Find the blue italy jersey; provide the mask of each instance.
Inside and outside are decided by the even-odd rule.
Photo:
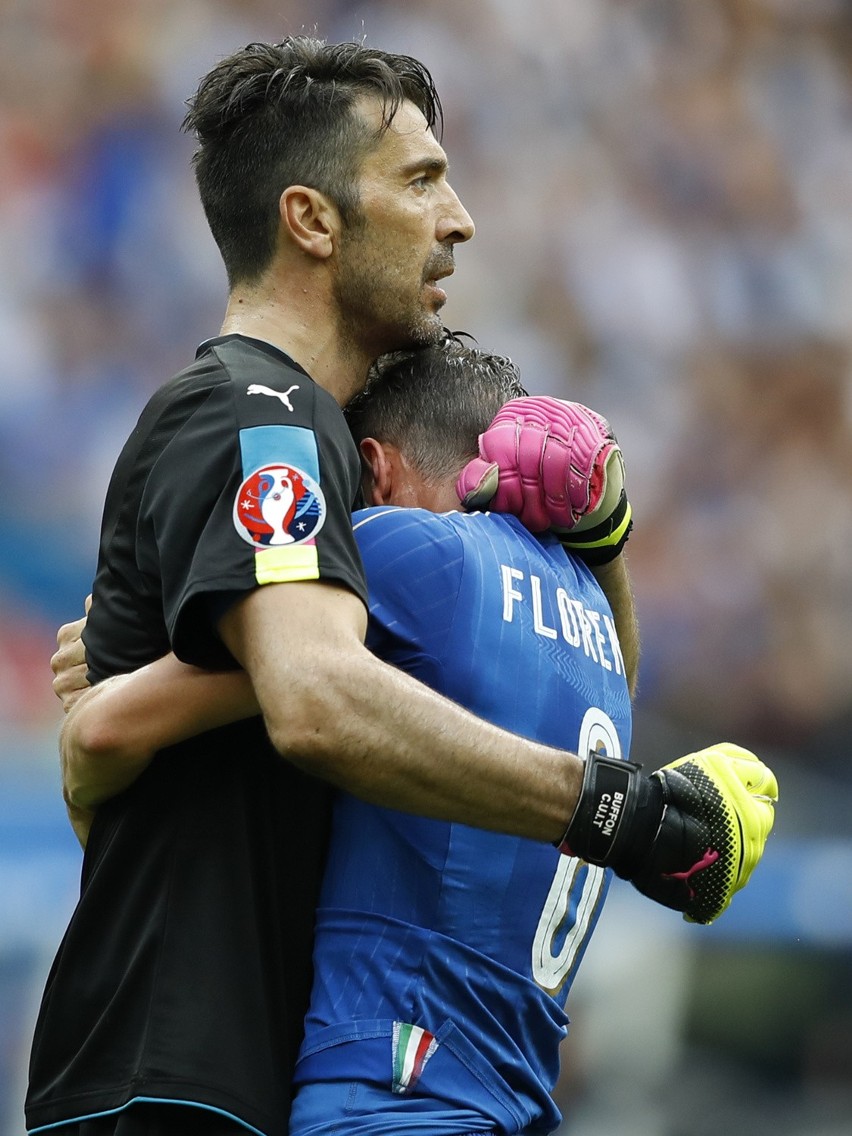
[[[331,849],[317,921],[314,989],[296,1083],[363,1082],[384,1090],[396,1117],[390,1131],[405,1130],[401,1101],[429,1096],[464,1111],[465,1123],[454,1130],[550,1131],[560,1120],[549,1094],[558,1075],[558,1046],[567,1029],[564,1001],[605,897],[609,874],[544,844],[378,808],[341,793],[336,808]],[[435,514],[419,509],[382,508],[356,513],[355,531],[367,574],[370,599],[368,644],[375,653],[478,715],[517,734],[580,753],[595,749],[626,758],[630,740],[631,710],[622,657],[609,604],[586,565],[568,557],[555,539],[534,537],[513,517],[491,514]],[[300,1125],[298,1101],[291,1136],[314,1130]]]

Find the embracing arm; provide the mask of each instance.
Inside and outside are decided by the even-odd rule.
[[[519,738],[480,720],[422,684],[375,658],[362,643],[367,619],[361,602],[349,592],[327,584],[276,585],[258,589],[236,604],[222,621],[225,641],[253,674],[258,696],[246,672],[211,673],[189,666],[168,655],[130,674],[114,676],[87,690],[81,672],[83,619],[61,630],[65,643],[54,658],[55,688],[69,709],[60,739],[63,791],[72,826],[84,845],[96,806],[130,786],[160,750],[199,733],[258,713],[260,702],[271,738],[283,756],[320,777],[378,804],[542,839],[559,839],[574,809],[582,780],[582,764],[575,756]]]
[[[130,674],[115,676],[80,694],[76,690],[60,739],[64,795],[73,827],[84,844],[94,807],[131,785],[159,750],[199,733],[257,713],[259,702],[273,743],[285,758],[344,789],[381,805],[545,840],[558,840],[575,808],[582,779],[582,763],[573,755],[526,740],[494,727],[374,657],[363,644],[367,613],[351,592],[328,584],[292,583],[258,588],[236,604],[222,620],[223,637],[248,672],[211,673],[183,664],[170,654]],[[66,650],[65,673],[57,666],[57,680],[70,690],[71,652]]]
[[[257,589],[233,606],[219,625],[224,640],[251,677],[271,739],[283,756],[305,769],[366,800],[389,807],[542,840],[558,840],[575,808],[582,780],[582,763],[576,756],[518,737],[479,719],[416,680],[374,657],[363,644],[367,616],[361,602],[350,592],[330,584],[290,583]]]
[[[86,691],[69,711],[59,739],[64,793],[67,804],[88,810],[129,787],[152,760],[157,751],[208,730],[259,713],[250,682],[243,672],[207,672],[181,663],[171,654],[130,674],[113,676]]]
[[[59,738],[63,795],[69,820],[81,846],[85,848],[97,805],[128,788],[146,768],[158,750],[209,730],[258,713],[257,703],[247,676],[242,672],[206,672],[179,662],[172,654],[129,674],[114,676],[91,688],[76,687],[78,692],[72,700],[69,673],[57,670],[57,680],[64,681],[71,703]]]

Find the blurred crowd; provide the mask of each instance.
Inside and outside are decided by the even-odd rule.
[[[644,661],[639,708],[664,720],[829,759],[848,741],[852,686],[852,397],[852,6],[848,0],[546,0],[421,0],[417,3],[278,0],[0,0],[0,479],[0,720],[19,724],[53,712],[44,666],[56,624],[76,615],[91,578],[103,488],[118,448],[148,393],[190,359],[196,342],[217,331],[225,300],[224,274],[197,204],[189,166],[192,142],[180,132],[184,100],[214,59],[249,40],[308,30],[416,54],[432,68],[444,101],[452,180],[478,224],[478,235],[459,255],[446,320],[519,360],[529,389],[585,400],[610,417],[625,451],[637,528],[628,548],[643,625]]]
[[[451,180],[478,225],[475,241],[459,250],[445,319],[519,362],[528,389],[588,402],[611,420],[626,455],[635,531],[627,547],[644,639],[637,717],[636,759],[657,762],[659,738],[692,739],[697,746],[725,736],[788,763],[784,821],[817,802],[803,829],[852,836],[852,0],[0,0],[0,780],[42,767],[40,787],[54,793],[58,714],[47,665],[57,626],[80,613],[94,570],[104,488],[117,453],[149,393],[191,359],[197,342],[217,333],[225,302],[225,276],[196,199],[183,102],[217,58],[252,40],[300,32],[365,40],[421,58],[433,71],[445,109]],[[32,881],[46,878],[11,859],[28,953],[8,933],[0,960],[0,1129],[3,1127],[4,1076],[23,1077],[21,1032],[38,918]],[[852,1006],[843,1011],[842,1052],[852,1052]],[[10,852],[22,848],[0,790]],[[669,975],[682,965],[671,944],[664,946]],[[52,953],[60,924],[38,934]],[[760,1103],[773,1133],[789,1130]],[[32,817],[43,815],[46,796],[33,797]],[[796,775],[824,777],[816,792]],[[606,964],[625,955],[619,940]]]

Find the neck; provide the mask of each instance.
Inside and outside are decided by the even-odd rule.
[[[221,330],[221,335],[238,334],[268,342],[286,353],[297,363],[343,407],[363,387],[372,358],[357,350],[341,336],[332,303],[306,288],[297,287],[279,288],[267,281],[258,286],[238,286],[231,292]]]
[[[450,478],[440,483],[424,487],[420,503],[421,507],[437,513],[460,511],[461,507],[459,497],[455,488],[455,478]]]
[[[414,468],[403,462],[386,503],[404,507],[417,507],[437,513],[461,511],[460,501],[455,489],[455,477],[445,478],[436,482],[426,480]]]

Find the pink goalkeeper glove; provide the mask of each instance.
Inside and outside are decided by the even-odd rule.
[[[631,512],[624,488],[624,469],[621,451],[607,421],[584,405],[544,396],[513,399],[503,406],[487,430],[479,436],[479,455],[464,467],[455,486],[463,506],[469,510],[485,508],[515,514],[532,533],[553,529],[567,549],[593,566],[607,563],[620,553],[632,527]]]

